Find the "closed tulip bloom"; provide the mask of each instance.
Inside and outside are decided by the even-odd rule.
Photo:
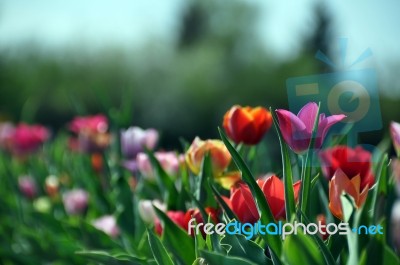
[[[12,152],[18,155],[22,155],[30,153],[35,151],[49,138],[50,134],[48,130],[44,127],[39,125],[29,125],[22,123],[15,127],[15,129],[13,133],[10,138],[10,146]]]
[[[393,143],[394,146],[398,156],[400,156],[400,123],[395,122],[391,122],[390,126],[390,130]]]
[[[191,145],[187,151],[185,155],[185,159],[188,166],[193,173],[197,175],[200,173],[201,166],[205,155],[209,153],[211,157],[211,162],[214,176],[220,176],[225,170],[231,162],[231,156],[229,152],[222,141],[218,140],[206,140],[204,141],[197,137],[196,137]]]
[[[63,194],[63,199],[64,207],[67,213],[73,215],[77,214],[81,214],[85,212],[88,205],[89,195],[87,192],[81,189],[74,189]]]
[[[374,183],[374,176],[372,170],[372,154],[368,151],[364,149],[360,146],[354,148],[354,149],[347,146],[338,146],[326,149],[320,152],[319,156],[320,156],[323,174],[328,180],[332,179],[332,178],[337,170],[341,169],[347,177],[351,179],[359,175],[361,182],[361,187],[362,191],[365,187],[371,187]]]
[[[138,204],[138,211],[140,216],[145,223],[149,224],[153,224],[157,216],[154,209],[153,205],[157,207],[159,209],[163,211],[167,210],[166,209],[166,205],[163,203],[157,200],[140,200]]]
[[[147,129],[145,130],[139,127],[131,127],[126,130],[121,130],[121,150],[124,157],[128,159],[134,159],[138,153],[143,152],[145,149],[152,150],[154,149],[158,141],[159,136],[158,132],[154,129]]]
[[[18,185],[21,192],[24,196],[30,199],[32,199],[36,197],[37,195],[37,188],[35,180],[32,177],[28,176],[23,176],[18,179]]]
[[[299,112],[297,116],[289,111],[281,109],[276,110],[279,123],[280,130],[285,141],[292,150],[298,154],[302,154],[307,151],[312,137],[312,133],[318,109],[318,104],[312,102],[305,105]],[[326,117],[324,113],[321,113],[319,117],[318,129],[317,130],[315,142],[315,148],[319,149],[322,145],[325,137],[332,126],[346,118],[346,116],[341,114],[339,115],[334,115]]]
[[[343,211],[341,201],[341,196],[343,192],[347,194],[353,198],[355,203],[356,207],[359,208],[363,205],[366,199],[368,192],[368,185],[361,190],[361,181],[360,174],[350,179],[341,169],[338,169],[329,183],[329,208],[332,214],[343,221]]]
[[[232,188],[230,198],[223,197],[226,202],[237,216],[242,223],[254,223],[258,221],[259,215],[253,196],[248,186],[243,183],[239,183],[236,187]],[[274,175],[264,180],[257,180],[257,183],[263,192],[273,215],[276,220],[284,219],[286,213],[285,209],[284,186],[281,180]],[[297,201],[300,188],[300,180],[293,185],[295,200]]]
[[[8,122],[3,122],[5,123],[0,123],[0,148],[3,149],[7,150],[10,148],[11,140],[12,137],[15,131],[15,127],[12,123]]]
[[[170,176],[174,176],[178,175],[180,163],[178,154],[174,152],[155,152],[154,155],[155,157],[161,165],[161,166]],[[151,179],[155,179],[155,173],[149,158],[147,154],[143,153],[139,153],[136,158],[136,162],[137,168],[144,178]]]
[[[119,227],[117,226],[117,222],[114,216],[110,215],[105,215],[107,216],[103,216],[93,221],[93,226],[107,234],[112,237],[117,237],[120,233]]]
[[[272,116],[270,112],[266,109],[262,107],[250,108],[252,107],[242,107],[238,105],[235,105],[224,115],[223,126],[228,136],[236,143],[243,143],[249,145],[254,145],[260,142],[267,130],[269,130],[272,124]]]
[[[175,224],[183,229],[187,229],[187,223],[185,223],[185,212],[181,211],[168,211],[166,214]],[[163,228],[159,219],[157,218],[156,217],[154,224],[155,222],[155,230],[158,235],[162,235],[163,231]]]

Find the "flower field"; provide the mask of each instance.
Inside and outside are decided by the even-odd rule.
[[[102,114],[76,117],[56,133],[41,125],[0,123],[0,264],[159,264],[202,265],[299,264],[400,264],[400,123],[392,122],[386,139],[373,150],[368,150],[361,145],[347,146],[345,129],[338,137],[330,137],[329,133],[334,126],[347,120],[344,114],[328,116],[320,112],[320,105],[310,101],[297,114],[283,109],[274,110],[263,107],[242,107],[236,104],[220,118],[219,139],[184,139],[179,150],[167,150],[158,144],[161,134],[154,128],[143,129],[138,127],[119,128],[115,120]],[[260,163],[267,163],[272,153],[259,151],[270,147],[265,137],[268,133],[268,140],[279,141],[281,164],[273,166],[274,171],[264,172]],[[393,147],[397,155],[390,155]]]

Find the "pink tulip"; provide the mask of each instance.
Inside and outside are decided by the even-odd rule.
[[[157,200],[140,200],[138,203],[138,211],[140,216],[145,223],[150,224],[154,224],[154,222],[157,218],[157,216],[153,206],[154,205],[159,209],[165,212],[167,208],[165,204]]]
[[[285,141],[294,152],[301,154],[308,150],[312,135],[313,128],[318,110],[318,106],[315,102],[310,102],[303,107],[296,116],[296,115],[289,111],[281,109],[276,110],[277,115],[281,132]],[[315,148],[319,149],[321,147],[330,127],[346,118],[346,116],[342,114],[326,117],[324,113],[320,113],[318,127],[315,143]]]
[[[87,207],[89,198],[89,194],[85,191],[81,189],[76,189],[67,192],[63,194],[63,199],[64,207],[67,213],[72,215],[84,213]]]
[[[115,217],[111,215],[105,215],[107,216],[103,216],[93,221],[93,226],[107,234],[112,237],[116,237],[119,235],[120,231],[116,221]]]
[[[400,123],[395,122],[391,122],[390,127],[391,135],[393,143],[393,144],[398,155],[399,157],[400,155]]]
[[[131,127],[126,130],[121,131],[121,149],[122,153],[126,158],[130,159],[134,159],[138,153],[142,152],[146,149],[153,150],[157,144],[159,136],[158,132],[154,129],[147,129],[145,130],[139,127]]]
[[[172,176],[176,176],[179,170],[179,163],[180,165],[179,156],[174,152],[155,152],[154,155],[157,160],[158,160],[162,167],[168,174]],[[147,154],[143,153],[139,153],[136,159],[137,167],[142,176],[148,179],[155,179],[155,174],[149,158]]]
[[[18,179],[18,185],[20,190],[24,196],[30,199],[32,199],[36,197],[37,195],[37,188],[36,183],[32,177],[28,176],[23,176]]]
[[[21,155],[33,152],[37,150],[50,136],[49,131],[45,127],[38,125],[29,125],[22,123],[15,128],[13,133],[10,137],[10,143],[11,151],[17,155]]]
[[[73,133],[79,134],[85,131],[92,133],[105,133],[108,129],[108,122],[107,118],[103,115],[101,114],[97,114],[99,115],[89,116],[76,117],[70,122],[69,127],[70,131],[75,132]]]
[[[5,123],[0,123],[0,148],[4,149],[8,149],[10,147],[10,143],[13,133],[14,135],[15,129],[15,128],[13,124],[8,122],[3,122]]]

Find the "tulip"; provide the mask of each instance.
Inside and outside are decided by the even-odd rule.
[[[298,154],[302,154],[307,151],[312,137],[313,129],[317,113],[318,113],[318,104],[312,102],[305,105],[299,112],[297,116],[291,112],[281,109],[276,110],[279,123],[280,130],[285,141],[294,152]],[[346,116],[341,114],[339,115],[333,115],[326,118],[324,113],[321,113],[319,117],[318,129],[317,130],[315,142],[315,148],[317,149],[321,148],[324,139],[332,126],[346,118]]]
[[[36,197],[37,195],[37,187],[36,183],[32,177],[28,176],[23,176],[18,179],[18,185],[21,192],[24,196],[30,199],[32,199]]]
[[[180,166],[179,156],[174,152],[155,152],[154,155],[155,157],[161,165],[161,166],[168,174],[172,176],[176,176],[179,171],[179,164]],[[143,153],[139,153],[136,158],[136,162],[137,168],[142,175],[144,177],[148,179],[155,179],[155,174],[151,163],[149,158],[147,154]]]
[[[121,151],[125,158],[132,159],[136,158],[137,154],[144,151],[145,149],[152,150],[154,149],[158,141],[159,136],[158,132],[154,129],[149,129],[145,130],[139,127],[131,127],[126,130],[121,130]]]
[[[392,241],[395,248],[398,254],[400,251],[400,200],[396,200],[398,201],[395,201],[392,209],[391,218],[391,229]]]
[[[264,108],[260,107],[253,108],[249,107],[242,107],[238,105],[235,105],[224,115],[223,126],[228,136],[237,144],[242,143],[249,145],[254,145],[260,142],[267,130],[269,130],[272,124],[272,116],[270,112]]]
[[[185,212],[181,211],[168,211],[166,214],[173,222],[183,229],[187,229],[187,223],[185,223]],[[155,222],[155,230],[158,235],[162,235],[163,231],[160,221],[158,218],[156,218],[154,224]]]
[[[63,194],[63,199],[64,207],[67,213],[73,215],[77,214],[81,214],[85,212],[88,205],[89,195],[87,192],[81,189],[74,189]]]
[[[166,211],[166,205],[163,203],[157,200],[152,200],[154,201],[148,200],[140,200],[138,203],[138,211],[140,216],[145,223],[149,224],[153,224],[154,222],[157,218],[153,205],[157,207],[159,209],[163,211]]]
[[[359,146],[354,149],[346,146],[338,146],[326,149],[319,154],[322,163],[322,170],[325,177],[329,180],[334,176],[335,172],[340,168],[344,173],[347,176],[351,179],[357,176],[359,176],[361,180],[361,187],[362,191],[365,187],[371,187],[374,183],[374,176],[372,172],[372,168],[371,161],[372,157],[371,153],[365,150]]]
[[[57,195],[58,194],[59,186],[59,182],[57,177],[52,175],[51,175],[47,177],[45,181],[45,189],[47,193],[50,197],[53,197]]]
[[[329,234],[327,233],[326,226],[326,216],[323,214],[319,214],[317,217],[317,222],[321,225],[321,229],[319,234],[322,239],[325,240],[329,237]]]
[[[395,122],[391,122],[390,126],[390,130],[393,143],[394,146],[396,151],[398,157],[399,156],[400,158],[400,123]]]
[[[332,214],[343,221],[343,211],[341,201],[341,196],[344,191],[346,193],[354,199],[355,204],[356,208],[360,208],[364,203],[366,199],[368,192],[368,185],[361,189],[361,181],[360,174],[350,179],[341,169],[338,169],[334,175],[329,183],[329,208]]]
[[[211,157],[211,162],[214,176],[220,176],[230,163],[231,159],[231,155],[221,140],[208,140],[204,141],[197,137],[196,137],[186,153],[185,156],[186,163],[192,172],[197,175],[200,173],[201,168],[204,157],[208,152]]]
[[[204,221],[200,211],[199,209],[190,209],[185,213],[184,220],[184,228],[187,232],[188,230],[188,225],[191,219],[195,218],[197,224],[202,223],[206,223],[209,221],[207,220]],[[214,224],[218,223],[219,220],[218,215],[218,210],[214,208],[210,207],[206,207],[204,210],[207,215],[211,218],[211,222],[215,223]],[[201,230],[201,231],[204,237],[205,236],[204,227],[204,225]],[[191,235],[195,235],[195,233],[194,228],[191,233]]]
[[[3,149],[8,150],[10,147],[12,135],[14,134],[15,130],[15,129],[14,125],[8,122],[3,122],[5,123],[0,123],[0,148]]]
[[[239,183],[237,186],[232,188],[230,198],[223,197],[224,200],[237,216],[240,222],[245,223],[256,223],[259,218],[259,214],[251,192],[248,186],[243,183]],[[264,180],[257,180],[257,183],[261,189],[267,201],[275,220],[284,219],[286,214],[285,210],[284,187],[283,182],[277,177],[273,175]],[[300,188],[300,181],[293,184],[294,194],[295,199],[297,202]]]
[[[222,187],[229,190],[230,189],[236,184],[242,180],[241,173],[240,171],[231,171],[233,172],[228,172],[214,179],[222,186]]]
[[[22,155],[36,151],[50,136],[49,131],[45,127],[38,125],[29,125],[22,123],[15,127],[14,133],[10,136],[10,147],[12,152],[18,155]]]
[[[396,187],[397,195],[400,196],[400,159],[393,159],[391,163],[392,167],[393,174],[395,182]]]
[[[105,215],[107,216],[103,216],[93,221],[93,226],[102,231],[110,236],[115,238],[116,237],[119,235],[120,231],[116,221],[115,217],[111,215]]]
[[[70,146],[75,147],[82,151],[90,153],[103,151],[110,143],[112,137],[107,133],[108,127],[108,120],[104,115],[100,115],[77,117],[74,118],[69,125],[69,130],[77,135],[77,139],[73,139],[70,143]]]

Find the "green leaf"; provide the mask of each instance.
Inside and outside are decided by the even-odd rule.
[[[158,265],[174,265],[173,261],[172,260],[167,251],[157,236],[155,236],[153,232],[151,230],[147,230],[148,236],[148,238],[153,255]]]
[[[95,251],[79,251],[74,254],[76,254],[84,257],[95,262],[98,262],[102,264],[113,265],[139,265],[150,264],[150,262],[144,259],[142,259],[126,254],[121,254],[113,255],[107,252],[103,251],[97,251],[93,250]]]
[[[332,255],[328,248],[318,234],[313,234],[312,237],[317,244],[323,255],[326,263],[328,265],[336,265],[335,260]],[[304,213],[301,213],[305,222],[305,223],[303,224],[308,225],[310,222],[306,216],[305,217]]]
[[[286,264],[293,265],[302,265],[306,264],[321,265],[325,264],[323,256],[318,247],[312,239],[298,231],[298,233],[287,236],[284,241],[283,248],[283,257],[282,257]]]
[[[187,231],[183,230],[174,223],[164,212],[160,210],[156,207],[154,207],[156,213],[161,220],[164,224],[163,235],[162,239],[168,248],[174,255],[178,259],[184,264],[191,264],[195,260],[196,256],[195,247],[195,243],[194,238],[188,235]]]
[[[208,152],[204,157],[202,162],[202,166],[199,183],[199,188],[197,188],[197,200],[203,205],[211,207],[215,207],[216,206],[216,202],[213,196],[212,190],[208,184],[210,179],[210,181],[211,181],[213,177],[212,164],[211,157]]]
[[[208,264],[229,265],[255,265],[258,263],[254,263],[246,259],[238,257],[232,257],[223,255],[218,253],[203,250],[199,252],[201,252],[201,256],[208,262]]]
[[[291,164],[289,151],[287,145],[284,140],[277,120],[275,112],[274,113],[270,107],[270,112],[271,112],[275,128],[279,139],[281,150],[282,161],[283,169],[283,178],[284,188],[285,202],[286,216],[286,220],[291,220],[293,215],[295,214],[295,204],[293,185],[293,177],[292,168]]]
[[[371,209],[370,214],[373,222],[376,223],[385,213],[385,199],[387,195],[388,191],[388,180],[389,182],[388,173],[388,169],[389,159],[387,154],[385,154],[379,164],[377,171],[376,178],[376,182],[375,186],[373,190],[373,196]]]
[[[229,151],[232,157],[242,174],[242,179],[248,184],[256,203],[260,217],[261,221],[265,224],[271,223],[275,223],[275,221],[269,206],[263,193],[258,185],[249,169],[243,160],[231,144],[223,131],[219,128],[218,128],[222,140]],[[279,237],[266,233],[263,237],[264,237],[271,250],[280,256],[282,245],[282,243]]]
[[[242,257],[247,259],[258,264],[267,264],[270,262],[264,253],[264,249],[254,242],[246,239],[244,235],[238,235],[240,234],[233,235],[225,234],[221,241],[221,245],[222,244],[230,245],[231,247],[228,253],[229,256]]]
[[[382,243],[382,240],[378,240],[375,236],[370,241],[367,248],[365,249],[364,250],[360,259],[360,265],[371,265],[380,264],[385,265],[400,264],[400,260],[398,256],[394,253],[392,249],[386,245]]]
[[[224,214],[226,214],[227,220],[228,221],[232,220],[234,219],[239,220],[235,214],[229,207],[226,203],[222,198],[220,194],[213,184],[212,184],[210,180],[209,184],[211,187],[212,192],[213,192],[216,199],[219,204],[224,211]]]
[[[175,184],[173,180],[165,171],[162,167],[161,165],[152,152],[148,151],[147,150],[147,154],[149,158],[152,165],[153,169],[155,169],[155,173],[157,181],[160,191],[164,191],[164,201],[166,201],[168,208],[171,209],[176,208],[177,203],[179,196],[179,194],[176,188]]]

